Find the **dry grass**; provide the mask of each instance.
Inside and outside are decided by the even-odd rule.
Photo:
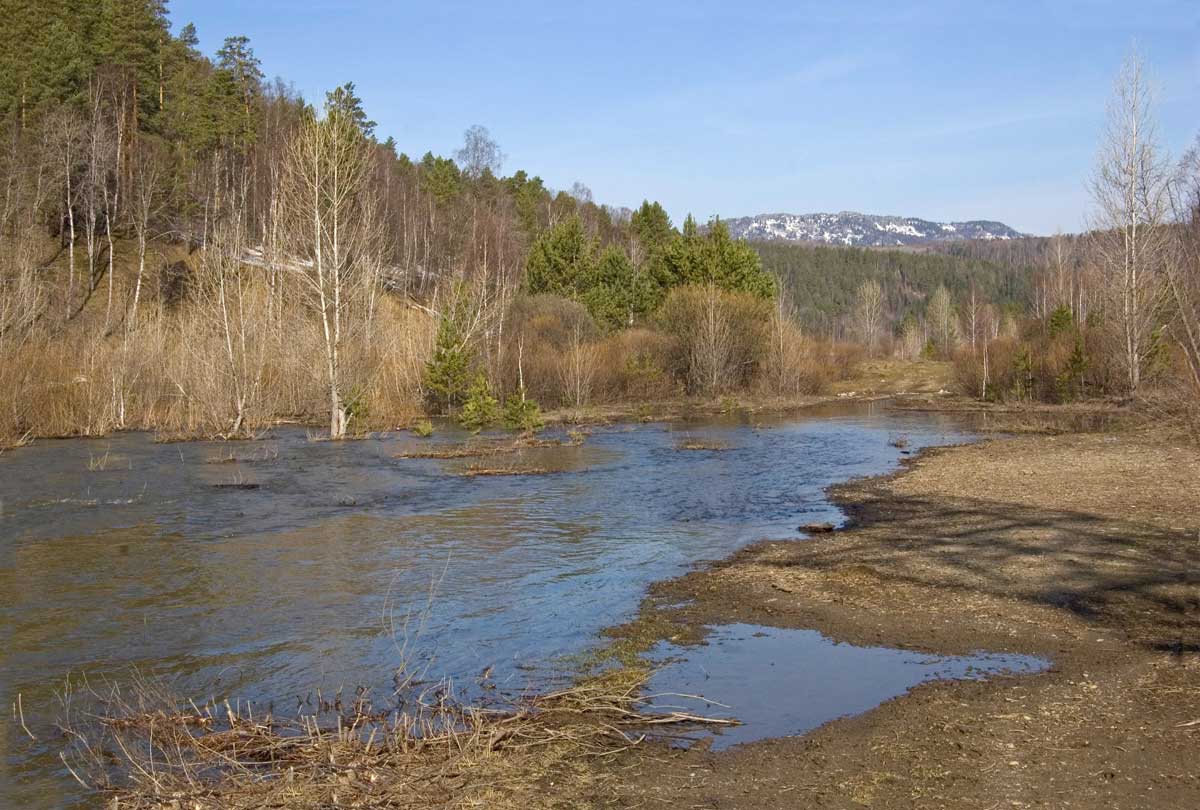
[[[248,455],[238,455],[232,449],[222,454],[206,458],[204,463],[217,465],[230,464],[248,464],[272,462],[277,461],[279,457],[279,450],[274,447],[268,447]]]
[[[877,359],[863,362],[852,368],[850,373],[831,388],[836,393],[852,392],[865,393],[873,392],[901,394],[908,393],[936,394],[940,391],[947,391],[953,389],[953,368],[950,363],[930,360],[919,360]]]
[[[545,475],[566,472],[560,468],[556,470],[543,467],[515,465],[491,466],[491,467],[478,464],[472,464],[461,470],[458,474],[465,477],[490,476],[512,476]]]
[[[102,456],[97,456],[89,452],[88,470],[93,472],[106,470],[110,459],[110,451],[106,450]]]
[[[62,760],[81,784],[108,794],[114,806],[133,810],[168,808],[324,808],[337,806],[382,808],[475,807],[538,807],[591,795],[607,776],[589,765],[640,744],[653,728],[727,722],[683,713],[650,713],[641,694],[649,673],[640,669],[622,669],[595,676],[567,689],[518,699],[494,708],[467,705],[454,697],[446,684],[408,690],[385,708],[373,707],[365,692],[319,700],[310,713],[284,718],[248,705],[182,703],[141,680],[129,695],[113,688],[101,697],[89,690],[66,696],[68,745]],[[553,798],[544,790],[546,779],[554,786]]]
[[[166,440],[252,437],[283,417],[309,423],[327,422],[328,395],[313,360],[322,356],[321,337],[312,319],[291,298],[268,303],[263,279],[250,279],[241,293],[246,312],[231,343],[195,284],[171,304],[154,294],[155,280],[149,279],[136,318],[128,312],[133,284],[128,245],[119,244],[114,285],[114,319],[106,325],[103,295],[95,294],[70,318],[33,329],[19,341],[0,341],[0,446],[15,447],[37,437],[100,436],[120,429],[156,430]],[[345,385],[364,408],[353,430],[405,423],[421,412],[420,378],[433,336],[430,316],[389,297],[383,297],[370,337],[346,347]],[[179,260],[197,266],[197,258],[170,246],[150,264]],[[64,269],[55,265],[45,279],[48,285]],[[189,278],[200,271],[193,265]]]

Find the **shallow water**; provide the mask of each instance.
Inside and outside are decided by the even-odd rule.
[[[303,430],[282,430],[258,442],[158,444],[147,434],[124,434],[96,440],[47,441],[0,456],[0,722],[0,806],[59,807],[78,796],[58,765],[54,691],[70,672],[126,680],[133,666],[160,679],[179,695],[290,702],[313,691],[365,685],[385,701],[402,658],[426,663],[430,679],[446,675],[468,685],[487,666],[502,689],[514,691],[561,673],[568,657],[598,645],[598,630],[631,617],[647,585],[766,536],[795,536],[798,524],[842,519],[822,493],[831,483],[892,470],[902,455],[888,440],[904,433],[909,450],[970,439],[961,419],[929,414],[889,415],[878,404],[830,407],[785,419],[728,417],[683,425],[617,426],[596,430],[582,446],[534,449],[496,458],[560,471],[544,476],[460,477],[468,460],[396,459],[397,452],[465,438],[448,430],[426,441],[402,433],[346,443],[310,442]],[[31,743],[7,710],[19,693],[29,730],[39,739]],[[676,449],[687,438],[710,440],[728,447],[720,451]],[[244,461],[210,464],[232,453]]]
[[[1049,663],[1037,657],[983,652],[965,656],[933,656],[911,651],[874,647],[869,648],[834,642],[816,631],[734,624],[711,629],[705,645],[681,647],[661,642],[651,655],[665,665],[648,683],[649,692],[664,695],[654,700],[656,705],[718,718],[736,718],[742,725],[721,727],[711,735],[713,751],[766,738],[800,735],[837,718],[861,713],[930,680],[977,679],[999,674],[1029,674],[1044,670]],[[702,695],[705,700],[685,699],[679,695]],[[710,735],[695,734],[693,741]]]

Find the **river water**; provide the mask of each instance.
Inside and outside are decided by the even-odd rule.
[[[890,440],[904,434],[908,451],[971,439],[969,428],[945,415],[889,413],[876,403],[821,408],[786,418],[734,416],[684,424],[621,425],[595,429],[582,445],[523,450],[518,462],[549,469],[549,475],[473,477],[459,475],[470,460],[400,459],[398,453],[465,438],[448,428],[423,441],[404,433],[342,443],[311,441],[303,429],[282,429],[257,442],[156,444],[150,434],[130,433],[92,440],[45,441],[0,456],[0,740],[0,807],[63,807],[80,798],[59,765],[56,693],[70,674],[122,681],[135,669],[187,697],[292,701],[319,689],[326,694],[363,685],[386,697],[401,662],[467,683],[488,667],[503,690],[515,691],[569,671],[571,658],[599,644],[598,630],[631,617],[648,584],[765,537],[795,537],[798,524],[842,519],[822,493],[830,484],[894,469],[902,455]],[[716,442],[722,450],[679,450],[689,440]],[[18,697],[31,740],[12,710]]]

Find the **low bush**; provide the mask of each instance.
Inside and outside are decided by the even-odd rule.
[[[524,390],[522,389],[515,393],[510,395],[506,403],[503,416],[504,426],[509,429],[530,432],[538,430],[543,426],[543,422],[538,404],[533,400],[526,398]]]
[[[780,321],[777,316],[771,327],[770,345],[760,374],[759,387],[766,393],[779,396],[810,395],[822,392],[836,371],[824,358],[826,351],[818,342],[805,337],[797,325],[787,319]]]
[[[478,431],[491,426],[499,421],[501,414],[499,402],[493,394],[486,378],[483,374],[479,373],[472,384],[458,417],[461,425],[466,428],[474,431]]]

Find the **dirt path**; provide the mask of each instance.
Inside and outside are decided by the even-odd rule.
[[[853,483],[834,493],[853,518],[853,528],[807,541],[765,541],[722,563],[654,587],[638,620],[615,633],[636,649],[663,638],[699,639],[705,625],[739,622],[817,629],[838,640],[957,654],[981,649],[1045,655],[1054,666],[1044,675],[925,685],[864,715],[832,723],[805,737],[761,741],[718,754],[643,745],[611,763],[620,788],[595,799],[595,804],[625,807],[738,808],[872,807],[883,808],[1121,807],[1200,808],[1200,721],[1200,687],[1200,454],[1196,448],[1139,433],[1023,437],[928,453],[896,476]]]

